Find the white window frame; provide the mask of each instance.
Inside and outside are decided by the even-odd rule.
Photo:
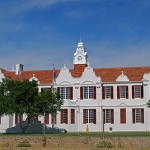
[[[105,86],[104,89],[105,95],[105,99],[111,99],[111,86]]]
[[[141,85],[135,85],[134,88],[134,98],[136,99],[140,99],[141,97]]]
[[[120,99],[126,99],[126,86],[123,86],[123,85],[119,87],[120,89]]]
[[[86,123],[94,123],[94,109],[86,109]]]
[[[142,115],[141,112],[141,108],[136,108],[135,111],[135,123],[142,123],[141,116]]]
[[[63,99],[70,99],[71,93],[70,87],[60,87],[60,97]]]
[[[105,109],[105,123],[111,123],[111,109]]]
[[[83,99],[93,99],[94,97],[94,87],[92,86],[84,86],[83,89]]]

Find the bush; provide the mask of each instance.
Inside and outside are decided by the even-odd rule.
[[[21,139],[17,145],[17,147],[31,147],[31,144],[29,143],[30,142],[25,139]]]
[[[100,141],[95,144],[96,148],[112,148],[112,143],[110,141],[102,140],[104,141]]]
[[[10,147],[12,146],[8,143],[5,143],[1,146],[4,147]]]

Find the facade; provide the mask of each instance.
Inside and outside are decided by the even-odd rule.
[[[40,93],[43,90],[50,90],[52,84],[54,84],[54,88],[58,89],[62,98],[64,99],[64,103],[61,109],[53,119],[50,114],[46,114],[46,122],[47,126],[52,126],[52,120],[56,126],[54,127],[65,128],[69,132],[85,132],[88,125],[88,127],[90,132],[99,132],[138,131],[150,131],[150,108],[147,107],[147,103],[149,102],[150,98],[150,67],[133,67],[111,68],[92,68],[89,64],[87,54],[83,42],[80,41],[77,46],[73,59],[74,69],[69,69],[65,66],[60,70],[55,70],[56,76],[55,83],[53,80],[53,70],[43,70],[23,71],[23,65],[19,64],[16,65],[16,69],[11,71],[7,71],[3,69],[0,69],[0,82],[2,82],[2,78],[9,76],[16,80],[20,79],[21,80],[25,79],[34,80],[38,81],[38,89]],[[2,116],[0,119],[0,132],[5,132],[6,128],[15,126],[18,121],[17,116],[13,115],[14,116]],[[43,122],[43,116],[37,116],[37,120]],[[25,120],[25,114],[22,119]]]

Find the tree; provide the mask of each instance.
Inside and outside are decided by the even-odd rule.
[[[37,114],[40,114],[44,116],[44,127],[43,131],[44,135],[43,140],[43,145],[45,148],[46,144],[45,129],[45,114],[51,114],[52,118],[53,120],[53,118],[57,113],[57,111],[59,111],[63,103],[63,101],[60,97],[59,93],[56,91],[58,90],[52,89],[52,92],[46,91],[41,92],[37,98],[36,105],[35,103],[37,110],[35,111],[39,113]],[[52,122],[52,129],[54,126],[54,122]]]
[[[56,115],[57,111],[59,111],[62,104],[63,104],[63,100],[61,99],[59,94],[56,89],[51,92],[45,91],[38,94],[38,86],[36,81],[31,81],[27,80],[27,79],[22,81],[16,80],[12,80],[8,78],[5,79],[3,79],[3,81],[0,85],[0,115],[10,115],[15,114],[19,116],[20,122],[20,126],[22,130],[22,133],[25,133],[29,126],[29,125],[35,116],[36,115],[44,115],[44,122],[45,120],[45,113],[51,114],[52,116]],[[22,115],[25,114],[27,115],[26,122],[27,123],[21,122],[21,115]],[[52,126],[53,127],[54,127],[53,123]]]
[[[28,115],[27,116],[27,123],[25,126],[21,121],[21,117],[19,117],[20,119],[20,126],[22,130],[22,133],[25,133],[28,128],[29,125],[31,120],[36,112],[35,104],[36,102],[36,98],[38,95],[37,89],[38,89],[36,81],[30,81],[26,79],[27,80],[20,81],[16,80],[12,80],[8,78],[4,79],[0,86],[0,114],[3,115],[10,115],[15,114],[20,116],[24,114]]]
[[[44,114],[47,113],[45,114],[50,114],[52,115],[52,119],[57,113],[57,111],[60,111],[60,109],[63,104],[63,100],[61,99],[59,94],[57,90],[55,88],[52,92],[46,91],[44,91],[38,94],[40,95],[37,97],[36,104],[35,104],[37,109],[36,112],[37,112],[45,117]],[[52,127],[54,127],[53,121],[52,123]],[[45,121],[45,118],[44,119]]]

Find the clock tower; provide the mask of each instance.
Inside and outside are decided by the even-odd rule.
[[[73,76],[76,77],[80,77],[80,76],[83,72],[86,66],[87,68],[88,64],[88,59],[87,52],[85,52],[85,48],[83,43],[80,39],[80,41],[77,46],[76,51],[74,54],[73,61],[74,67],[74,71]]]
[[[80,41],[77,46],[76,51],[74,54],[73,63],[75,65],[86,65],[87,67],[88,61],[87,52],[85,52],[85,48],[83,42]]]

